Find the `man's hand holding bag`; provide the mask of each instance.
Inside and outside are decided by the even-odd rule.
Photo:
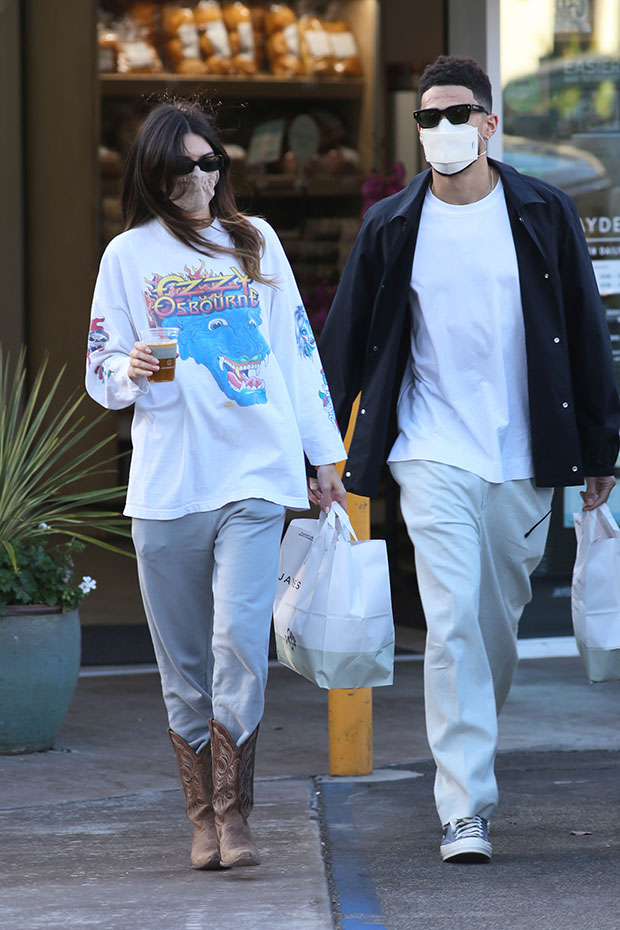
[[[291,521],[282,543],[277,591],[274,606],[274,624],[278,659],[283,664],[324,688],[351,688],[372,687],[393,684],[394,635],[386,545],[384,540],[356,540],[347,514],[337,503],[333,503],[330,512],[317,520],[303,519]]]

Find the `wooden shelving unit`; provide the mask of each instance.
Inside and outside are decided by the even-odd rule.
[[[377,72],[379,0],[341,0],[342,16],[348,21],[355,36],[362,65],[363,77],[324,77],[302,76],[291,79],[260,73],[253,77],[212,75],[200,76],[171,73],[135,74],[101,73],[97,83],[101,105],[124,100],[147,101],[152,97],[167,93],[173,96],[187,96],[198,95],[232,104],[250,102],[260,107],[265,102],[281,103],[289,110],[298,100],[301,108],[306,104],[333,104],[335,109],[348,115],[353,134],[352,143],[360,153],[362,173],[367,174],[376,165],[377,147],[381,144],[380,115],[377,111]]]
[[[124,146],[131,137],[131,118],[145,113],[161,97],[197,97],[213,107],[218,128],[226,144],[236,144],[248,150],[254,125],[280,118],[288,123],[298,113],[329,112],[346,127],[346,141],[339,143],[359,151],[359,165],[349,172],[281,175],[270,165],[260,170],[248,168],[242,163],[233,164],[231,180],[243,209],[263,215],[279,230],[304,229],[306,222],[323,217],[360,218],[362,180],[376,167],[382,138],[381,115],[378,111],[377,73],[379,0],[342,0],[341,12],[354,33],[361,61],[362,77],[303,76],[284,78],[261,72],[255,76],[183,75],[175,73],[135,74],[104,73],[98,74],[97,89],[102,143],[113,150],[123,150],[114,132],[129,118],[129,126],[118,131]],[[117,196],[116,181],[107,177],[104,195],[110,200]],[[102,246],[113,231],[109,229],[103,231]],[[114,225],[114,204],[107,218]]]

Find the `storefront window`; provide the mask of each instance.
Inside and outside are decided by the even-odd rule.
[[[620,2],[616,0],[500,0],[504,160],[526,174],[538,176],[562,188],[574,198],[581,217],[609,325],[617,374],[620,384]],[[582,505],[577,489],[567,489],[564,496],[565,526],[572,525],[572,513]],[[620,496],[617,491],[611,498],[616,517],[620,519]]]

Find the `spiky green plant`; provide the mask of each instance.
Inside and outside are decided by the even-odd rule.
[[[117,486],[87,491],[75,490],[86,479],[116,470],[110,466],[118,460],[117,454],[101,458],[103,448],[113,439],[113,434],[88,445],[85,440],[107,414],[91,419],[78,412],[86,394],[74,394],[64,401],[57,401],[57,394],[64,372],[62,368],[45,394],[43,388],[47,359],[41,365],[29,391],[26,384],[25,351],[21,352],[13,370],[0,345],[0,545],[7,553],[13,568],[17,571],[15,544],[30,544],[52,533],[79,539],[122,554],[128,553],[106,540],[92,535],[93,532],[130,537],[128,521],[117,512],[92,508],[116,500],[124,494],[125,487]]]

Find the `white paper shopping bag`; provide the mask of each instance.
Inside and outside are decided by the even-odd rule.
[[[574,514],[575,528],[577,539],[577,554],[572,578],[571,601],[573,626],[578,649],[590,680],[594,682],[620,678],[620,531],[606,503],[594,510]]]
[[[346,513],[334,503],[330,512],[316,520],[292,520],[282,543],[279,575],[274,608],[274,625],[278,659],[283,664],[324,688],[354,688],[392,684],[393,677],[394,636],[386,545],[384,540],[350,540],[353,532]]]

